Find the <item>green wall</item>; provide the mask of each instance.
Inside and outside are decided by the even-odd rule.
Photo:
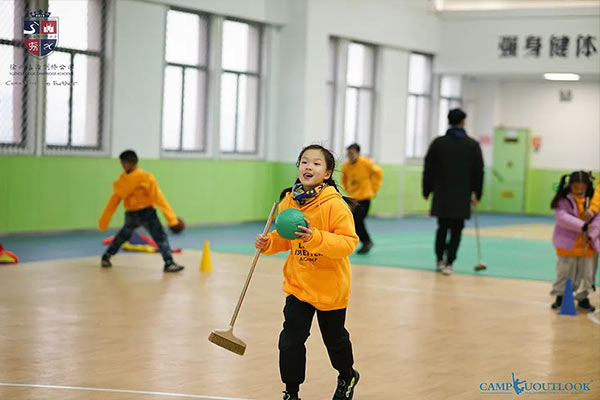
[[[98,219],[112,191],[112,183],[122,171],[117,159],[78,157],[39,157],[1,156],[0,161],[0,232],[42,231],[96,228]],[[261,220],[265,218],[271,202],[277,200],[280,190],[291,185],[295,179],[296,169],[293,163],[249,161],[176,160],[140,160],[141,167],[155,174],[163,191],[177,214],[189,224],[205,224]],[[372,214],[389,215],[426,213],[430,204],[421,197],[422,165],[406,165],[384,165],[384,183],[372,206]],[[553,185],[559,181],[561,175],[571,171],[529,169],[525,185],[526,201],[526,213],[551,215],[549,204],[553,194]],[[489,197],[491,181],[490,171],[487,168],[481,211],[493,211]],[[123,221],[123,210],[120,206],[112,220],[111,227],[119,227]],[[339,182],[339,171],[334,176]]]

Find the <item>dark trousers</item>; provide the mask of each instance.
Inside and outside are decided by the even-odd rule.
[[[157,244],[163,259],[167,264],[173,262],[173,260],[167,236],[157,216],[156,211],[153,207],[148,207],[143,209],[135,211],[129,211],[125,212],[125,224],[115,236],[113,241],[105,252],[105,255],[111,256],[117,253],[123,243],[130,239],[131,235],[138,227],[143,226],[149,233],[152,238]]]
[[[279,338],[279,362],[281,378],[286,385],[286,391],[297,392],[301,383],[305,381],[306,351],[305,343],[310,334],[310,330],[315,310],[324,343],[327,349],[332,366],[339,372],[340,376],[349,379],[353,373],[353,356],[349,333],[344,327],[346,313],[346,309],[330,311],[321,311],[314,308],[311,304],[301,301],[292,295],[288,295],[284,309],[284,321],[283,328]]]
[[[371,241],[370,237],[366,229],[365,222],[370,206],[370,200],[364,200],[357,202],[360,204],[353,210],[353,214],[355,225],[355,229],[357,234],[359,238],[362,243],[370,243]]]
[[[440,261],[444,259],[444,255],[445,253],[447,263],[451,265],[455,261],[457,252],[460,243],[463,227],[464,229],[464,219],[446,218],[438,218],[438,228],[436,234],[436,249],[437,260]],[[447,236],[449,230],[450,232],[450,241],[447,243]]]

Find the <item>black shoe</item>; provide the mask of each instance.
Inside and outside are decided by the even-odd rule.
[[[178,272],[184,269],[186,267],[179,265],[173,261],[169,262],[171,263],[165,264],[164,268],[164,272]]]
[[[284,391],[283,400],[301,400],[298,396],[297,394],[293,394],[289,393],[286,391]]]
[[[561,307],[562,301],[562,296],[557,296],[555,301],[551,306],[552,309],[557,309]]]
[[[356,386],[359,381],[360,376],[357,370],[353,370],[353,377],[347,382],[339,377],[338,378],[338,384],[334,395],[332,400],[352,400],[354,392]]]
[[[366,254],[370,251],[373,246],[373,242],[367,242],[363,244],[362,248],[358,250],[357,254]]]
[[[110,256],[106,255],[103,255],[101,259],[101,266],[105,268],[112,267],[112,263],[110,261]]]
[[[586,298],[579,301],[577,307],[582,310],[588,312],[593,312],[596,310],[595,309],[590,303],[588,298]]]

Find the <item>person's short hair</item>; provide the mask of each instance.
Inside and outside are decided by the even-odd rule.
[[[357,151],[359,154],[360,152],[360,145],[356,143],[354,143],[350,145],[347,148],[347,150],[349,150],[353,149]]]
[[[463,110],[456,108],[458,109],[452,109],[448,114],[448,119],[449,123],[451,126],[455,126],[459,124],[465,119],[467,115],[466,114]]]
[[[129,162],[135,164],[139,163],[138,162],[138,158],[136,153],[132,150],[126,150],[121,153],[119,157],[121,161],[125,162]]]

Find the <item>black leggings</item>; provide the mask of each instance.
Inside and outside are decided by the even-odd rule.
[[[332,366],[339,372],[340,376],[349,379],[353,373],[353,356],[349,333],[344,327],[346,312],[346,308],[332,311],[321,311],[314,308],[311,304],[301,301],[290,294],[286,299],[286,303],[283,311],[285,319],[279,339],[279,361],[281,378],[290,392],[298,392],[299,386],[305,379],[306,353],[305,343],[309,336],[313,317],[316,311],[318,321],[324,343],[327,349]]]
[[[438,228],[436,234],[436,243],[435,247],[437,259],[438,262],[443,260],[445,253],[447,263],[451,265],[455,261],[458,248],[460,243],[462,231],[464,227],[464,219],[446,218],[438,218]],[[450,231],[450,241],[447,243],[447,238],[448,231]]]
[[[366,229],[365,222],[365,218],[367,217],[370,206],[370,200],[363,200],[358,202],[359,204],[353,211],[354,220],[355,224],[355,229],[357,234],[359,238],[362,243],[370,243],[371,241],[370,237]]]
[[[125,224],[115,236],[113,241],[104,254],[111,256],[117,253],[123,243],[130,239],[131,235],[138,227],[143,226],[150,234],[152,238],[156,243],[165,263],[169,263],[173,262],[170,248],[167,236],[153,207],[149,207],[135,211],[127,211],[125,214]]]

